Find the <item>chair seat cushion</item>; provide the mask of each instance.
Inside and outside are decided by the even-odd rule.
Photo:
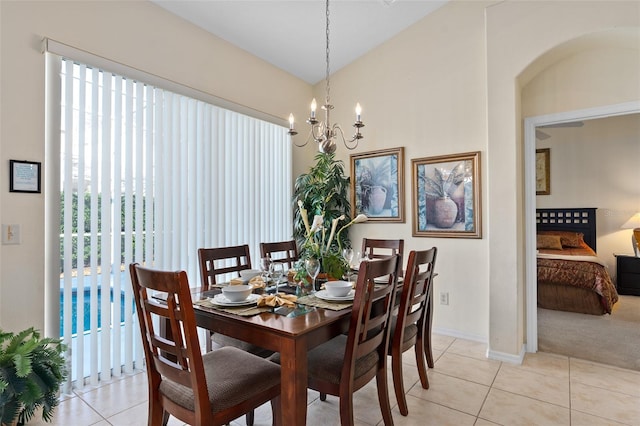
[[[411,340],[416,337],[418,332],[418,328],[415,323],[411,323],[405,327],[403,335],[403,344]],[[390,354],[396,329],[397,325],[397,316],[393,316],[390,324],[389,349]]]
[[[235,347],[244,351],[258,356],[262,358],[266,358],[273,354],[274,352],[238,339],[218,333],[214,333],[212,337],[213,345],[214,348],[218,349],[222,347],[229,346]]]
[[[236,405],[280,383],[280,367],[271,362],[233,347],[225,347],[202,355],[209,397],[213,413],[217,412]],[[189,410],[193,411],[195,407],[193,390],[164,378],[160,385],[160,392],[173,401]]]
[[[308,353],[308,375],[316,379],[339,385],[345,356],[345,350],[348,336],[340,335],[331,340],[315,348]],[[354,375],[354,379],[357,379],[376,366],[379,360],[378,352],[373,352],[356,360]]]

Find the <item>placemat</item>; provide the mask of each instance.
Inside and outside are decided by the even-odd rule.
[[[254,305],[249,307],[245,306],[235,307],[225,307],[214,304],[208,299],[201,299],[192,303],[197,306],[201,306],[218,310],[242,316],[251,316],[259,314],[265,312],[271,312],[274,308],[270,306],[266,306],[258,307]]]
[[[349,308],[353,305],[353,301],[345,302],[331,302],[323,300],[312,295],[306,295],[298,298],[297,303],[310,306],[313,306],[336,311],[345,309]]]

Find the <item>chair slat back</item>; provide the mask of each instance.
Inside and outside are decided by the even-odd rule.
[[[288,241],[261,243],[260,244],[261,257],[268,257],[274,260],[287,264],[290,269],[294,267],[295,262],[299,259],[299,252],[295,240]]]
[[[232,274],[239,277],[239,271],[252,268],[251,263],[250,250],[248,245],[235,246],[212,248],[199,248],[198,254],[200,269],[200,274],[203,287],[208,288],[213,285],[217,284],[218,276],[226,274]]]
[[[150,388],[157,389],[161,381],[168,379],[194,390],[196,411],[211,412],[202,358],[196,328],[195,316],[186,272],[182,271],[171,272],[154,270],[142,267],[137,264],[130,264],[130,272],[147,365],[150,370]],[[166,324],[166,329],[162,334],[155,328],[153,315],[157,317],[159,324]],[[150,296],[150,292],[161,292],[163,296],[160,300]]]
[[[394,339],[399,339],[402,343],[402,330],[411,324],[418,324],[419,327],[423,327],[428,306],[434,274],[437,251],[436,246],[430,249],[421,251],[411,251],[409,254],[405,279],[402,290],[398,313],[398,317],[394,334]]]
[[[395,298],[397,281],[397,265],[400,257],[396,254],[377,261],[362,262],[358,274],[345,355],[345,362],[342,372],[342,380],[348,380],[350,374],[352,375],[356,360],[374,352],[378,352],[378,365],[358,379],[367,382],[376,375],[376,371],[386,360],[386,352],[388,344],[390,315]],[[386,277],[386,283],[375,283],[375,278]]]
[[[399,255],[398,272],[398,277],[402,276],[404,241],[403,239],[379,239],[363,238],[362,243],[362,248],[361,252],[364,257],[365,253],[369,259],[381,259],[393,255]]]

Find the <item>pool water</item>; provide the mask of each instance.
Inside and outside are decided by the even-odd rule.
[[[72,335],[78,334],[78,321],[80,321],[81,328],[83,332],[90,330],[91,326],[90,317],[91,313],[90,304],[90,300],[91,294],[90,287],[85,287],[83,296],[84,314],[83,318],[79,319],[77,317],[78,300],[77,289],[73,289],[71,305],[72,303]],[[64,295],[61,288],[60,301],[60,336],[64,336],[64,316],[63,311]],[[102,324],[101,319],[101,307],[102,289],[98,288],[97,307],[98,328],[101,328]],[[124,322],[125,300],[124,292],[120,292],[120,323]],[[110,288],[110,294],[111,308],[113,308],[114,298],[113,289]]]

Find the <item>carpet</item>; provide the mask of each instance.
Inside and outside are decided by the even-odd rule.
[[[596,362],[640,371],[640,296],[621,295],[619,300],[614,306],[611,315],[604,315],[600,316],[550,310],[538,308],[538,350]]]

